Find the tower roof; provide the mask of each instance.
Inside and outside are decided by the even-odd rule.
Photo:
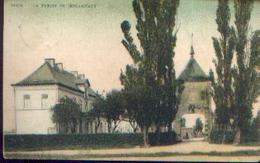
[[[185,68],[180,75],[179,74],[178,80],[191,81],[202,81],[209,80],[209,78],[202,69],[198,63],[193,56],[194,55],[192,55],[188,63]]]

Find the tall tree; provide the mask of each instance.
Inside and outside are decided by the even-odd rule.
[[[137,28],[137,36],[140,42],[141,48],[141,53],[137,48],[130,33],[130,24],[125,20],[121,25],[124,36],[122,43],[128,51],[133,60],[134,64],[133,66],[127,66],[125,73],[121,73],[121,81],[127,91],[132,93],[136,91],[136,89],[143,93],[144,93],[140,101],[144,102],[141,106],[136,104],[138,108],[142,108],[144,112],[143,112],[138,109],[138,114],[144,114],[149,115],[143,117],[142,123],[146,125],[140,125],[144,132],[144,137],[147,137],[149,127],[153,123],[156,125],[158,133],[161,126],[167,126],[171,130],[171,124],[174,119],[177,112],[182,87],[177,84],[173,62],[174,52],[174,48],[176,44],[176,33],[173,33],[175,25],[175,17],[179,3],[179,0],[160,0],[156,1],[142,0],[133,0],[133,7],[137,21],[136,30]],[[134,85],[130,82],[136,82],[141,85]],[[149,142],[145,142],[146,145]]]
[[[94,109],[88,113],[93,116],[98,120],[98,124],[97,127],[98,127],[100,120],[101,117],[105,118],[107,122],[108,126],[108,132],[114,132],[121,121],[120,116],[124,114],[125,110],[125,106],[123,96],[121,91],[115,90],[110,91],[112,92],[107,93],[106,97],[104,97],[101,95],[99,95],[94,104]]]
[[[121,121],[121,115],[123,115],[125,111],[125,106],[123,96],[121,91],[115,90],[113,90],[107,94],[106,97],[106,105],[105,109],[104,114],[107,120],[108,124],[112,127],[112,131],[114,132],[118,126]]]
[[[154,111],[153,111],[155,104],[153,100],[151,101],[150,102],[152,94],[152,89],[146,86],[144,80],[144,75],[142,67],[138,68],[136,68],[133,66],[127,65],[126,68],[125,74],[121,73],[120,79],[125,88],[124,89],[124,95],[126,102],[126,108],[128,113],[131,118],[134,118],[143,133],[143,138],[145,147],[149,144],[148,140],[148,132],[149,128],[152,124],[152,120],[154,115]]]
[[[97,134],[97,131],[101,123],[101,118],[105,118],[105,114],[104,114],[106,106],[106,102],[105,99],[102,94],[97,93],[96,99],[95,100],[93,104],[93,109],[90,110],[86,113],[85,114],[86,119],[90,119],[92,122],[94,118],[96,120],[95,131]],[[108,128],[109,133],[110,132],[110,128]]]
[[[234,69],[233,73],[234,77],[235,93],[235,105],[234,109],[235,129],[236,131],[234,143],[241,143],[241,138],[246,132],[251,120],[252,116],[252,105],[257,93],[256,84],[256,76],[257,74],[255,69],[257,58],[259,55],[259,51],[257,48],[257,43],[255,37],[256,37],[255,33],[250,39],[249,32],[249,24],[251,16],[251,12],[253,8],[253,0],[234,0],[235,16],[235,28],[236,50],[236,65],[237,65]]]
[[[216,111],[215,109],[216,117],[216,121],[215,127],[218,127],[224,130],[223,134],[224,133],[222,142],[226,141],[225,140],[225,131],[230,124],[231,112],[232,107],[234,104],[234,90],[232,86],[232,62],[235,46],[235,41],[233,36],[234,30],[230,24],[230,18],[231,16],[229,6],[229,0],[218,0],[218,8],[216,12],[216,18],[217,28],[220,35],[220,38],[213,37],[213,44],[215,51],[216,59],[214,60],[216,75],[215,79],[213,72],[210,73],[212,83],[213,91],[213,99],[216,105]]]
[[[65,98],[61,98],[59,103],[55,105],[52,109],[53,115],[52,113],[52,118],[53,122],[57,124],[59,127],[58,126],[59,133],[76,133],[77,129],[77,127],[79,124],[80,119],[82,118],[82,114],[80,105],[74,100],[67,97],[63,97]]]

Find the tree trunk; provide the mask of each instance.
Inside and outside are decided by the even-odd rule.
[[[234,140],[234,144],[240,144],[241,142],[241,131],[240,127],[237,127],[236,130],[236,132]]]
[[[134,133],[136,133],[136,132],[138,128],[138,127],[134,121],[129,120],[129,122],[132,128]]]
[[[146,126],[144,126],[143,133],[144,147],[148,147],[149,146],[148,137],[148,127]]]
[[[108,124],[108,133],[111,133],[111,123],[110,122],[106,123]]]
[[[156,126],[156,145],[160,145],[160,126]]]
[[[226,139],[226,125],[223,126],[223,131],[222,144],[224,144]]]
[[[79,133],[82,134],[82,119],[80,119],[79,122]]]
[[[172,132],[172,126],[170,122],[167,126],[168,128],[168,132]]]

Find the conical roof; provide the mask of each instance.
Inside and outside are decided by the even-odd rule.
[[[209,80],[209,78],[202,69],[193,56],[192,56],[189,61],[185,68],[182,72],[178,78],[178,80],[189,81],[200,81]]]

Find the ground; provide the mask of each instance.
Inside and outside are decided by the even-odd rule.
[[[4,154],[6,158],[22,158],[29,159],[27,158],[57,159],[94,160],[98,159],[107,160],[163,160],[180,161],[182,160],[205,161],[260,161],[260,146],[246,146],[232,145],[210,144],[207,142],[200,139],[196,139],[192,141],[188,141],[173,145],[154,147],[145,148],[139,147],[132,148],[112,149],[85,149],[63,150],[34,151],[5,152]]]

